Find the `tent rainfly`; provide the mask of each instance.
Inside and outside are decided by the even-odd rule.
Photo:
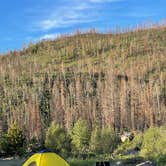
[[[54,152],[42,151],[37,153],[36,153],[32,155],[29,159],[26,160],[22,166],[70,166],[66,161],[55,153]]]

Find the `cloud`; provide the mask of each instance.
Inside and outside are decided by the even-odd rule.
[[[100,9],[102,9],[102,4],[110,2],[123,1],[121,0],[83,0],[85,1],[79,0],[73,0],[72,2],[68,0],[64,1],[66,2],[65,5],[56,6],[56,8],[51,10],[47,15],[48,17],[41,19],[34,23],[33,28],[38,31],[48,31],[52,29],[60,28],[64,28],[69,27],[76,25],[90,23],[97,21],[101,18],[100,15]]]
[[[24,39],[29,42],[30,41],[34,43],[38,42],[42,40],[53,40],[61,36],[61,34],[59,33],[49,33],[47,34],[46,32],[46,34],[38,36],[33,37],[35,36],[28,36]]]
[[[89,10],[89,9],[93,7],[91,6],[86,3],[79,3],[81,4],[76,4],[73,6],[64,6],[57,10],[52,11],[52,12],[48,18],[46,19],[41,20],[36,23],[35,22],[35,27],[39,30],[47,31],[48,30],[55,28],[65,27],[69,27],[76,24],[85,23],[94,22],[96,19],[93,14],[93,13],[89,15],[87,12],[85,15],[85,12]]]
[[[63,19],[58,19],[60,20],[56,19],[44,20],[38,23],[38,27],[42,29],[43,30],[49,30],[54,28],[71,27],[69,26],[74,25],[80,23],[86,23],[93,22],[96,20],[94,19],[77,19],[79,18],[73,19],[68,19],[70,18],[66,19],[62,18]]]
[[[57,27],[58,23],[59,22],[55,19],[56,20],[51,20],[47,19],[49,20],[43,20],[38,23],[38,25],[41,29],[46,30],[50,29],[54,27]]]
[[[48,40],[51,39],[49,40],[55,39],[60,35],[56,33],[51,33],[53,34],[46,34],[40,37],[39,40]]]

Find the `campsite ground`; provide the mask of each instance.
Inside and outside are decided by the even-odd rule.
[[[93,166],[95,165],[95,161],[93,160],[72,160],[71,162],[70,160],[70,165],[73,166]],[[21,166],[22,160],[0,160],[0,166]],[[119,163],[119,164],[115,161],[110,163],[112,164],[110,165],[114,166],[118,164],[118,165],[122,165]],[[124,165],[129,166],[133,165],[134,164],[128,163]]]
[[[22,162],[22,160],[0,160],[0,166],[20,166],[20,165]],[[72,166],[90,166],[94,165],[94,162],[92,161],[73,161],[69,164]]]
[[[85,161],[87,160],[72,160],[70,163],[71,166],[93,166],[95,162],[91,160]],[[11,160],[4,160],[0,159],[0,166],[21,166],[21,164],[23,160],[13,160],[15,159]]]
[[[89,161],[83,160],[72,160],[70,163],[71,166],[92,166],[96,163],[94,161],[90,160],[91,161],[87,160]],[[0,160],[0,166],[21,166],[22,160]]]
[[[19,165],[21,162],[22,161],[14,160],[0,160],[0,166],[19,166]]]

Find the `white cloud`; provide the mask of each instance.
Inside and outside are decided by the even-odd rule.
[[[56,20],[56,17],[55,19],[49,20],[44,20],[38,23],[38,27],[42,29],[43,30],[49,30],[53,28],[68,27],[72,25],[73,25],[80,23],[84,23],[93,22],[96,20],[94,19],[76,19],[78,18],[74,19],[66,19]]]
[[[87,3],[77,3],[75,4],[71,4],[68,6],[64,6],[60,8],[57,10],[52,11],[49,15],[48,18],[41,20],[34,24],[35,28],[38,30],[48,31],[49,30],[54,28],[67,27],[71,26],[76,24],[93,22],[96,20],[95,16],[92,11],[89,15],[87,11],[93,7],[91,6]]]
[[[50,29],[54,27],[57,27],[58,23],[57,25],[58,21],[56,20],[44,20],[38,23],[39,27],[40,27],[44,30],[46,30]]]
[[[56,39],[59,35],[60,34],[53,33],[51,34],[46,34],[40,37],[39,40],[48,40],[51,39],[49,40]]]
[[[47,33],[49,34],[45,34],[37,37],[36,35],[36,37],[30,36],[28,36],[24,39],[27,39],[25,40],[29,42],[30,41],[33,43],[40,42],[38,41],[45,40],[53,40],[61,36],[61,34],[57,33]]]
[[[100,19],[100,14],[99,9],[101,9],[102,8],[101,3],[112,2],[119,1],[123,1],[121,0],[78,0],[73,0],[72,2],[68,0],[66,0],[66,2],[65,6],[58,6],[53,10],[49,11],[49,12],[47,15],[49,16],[44,19],[42,19],[38,21],[35,23],[33,28],[36,30],[44,31],[48,31],[55,28],[69,27],[75,25],[84,23],[88,23],[96,21]]]

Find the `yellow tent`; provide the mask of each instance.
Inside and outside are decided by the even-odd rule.
[[[27,160],[24,162],[23,166],[69,166],[69,164],[62,158],[56,154],[57,153],[42,151],[44,152],[40,152],[33,155]]]

